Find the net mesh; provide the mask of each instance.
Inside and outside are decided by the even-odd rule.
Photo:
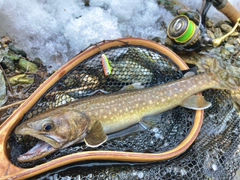
[[[109,162],[103,161],[83,162],[60,168],[33,178],[44,179],[229,179],[233,177],[239,165],[240,160],[239,145],[239,117],[235,108],[227,93],[223,91],[209,90],[202,93],[206,99],[214,104],[205,111],[204,123],[199,136],[193,145],[183,154],[173,159],[161,162],[144,164],[137,163]],[[167,57],[157,52],[147,48],[134,46],[124,46],[126,47],[111,48],[95,55],[81,63],[65,76],[58,81],[29,111],[24,117],[22,122],[45,111],[71,102],[78,99],[88,96],[94,96],[103,93],[109,93],[118,91],[127,86],[136,83],[140,83],[145,87],[149,87],[165,83],[176,80],[182,77],[182,73],[176,65]],[[46,162],[65,155],[77,152],[93,150],[106,150],[136,152],[161,153],[173,149],[183,141],[188,135],[192,127],[195,116],[195,111],[179,107],[155,116],[147,117],[155,120],[158,123],[146,130],[141,130],[110,139],[98,148],[89,148],[83,143],[78,144],[58,151],[42,159],[29,163],[19,163],[16,158],[32,147],[36,143],[36,139],[29,136],[18,138],[12,134],[9,140],[10,148],[10,159],[16,166],[27,168]],[[112,74],[108,76],[104,76],[101,60],[102,53],[108,57],[112,67]]]

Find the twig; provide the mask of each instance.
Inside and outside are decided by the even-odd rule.
[[[0,108],[0,112],[4,110],[21,104],[26,100],[22,100],[17,102],[1,107]]]

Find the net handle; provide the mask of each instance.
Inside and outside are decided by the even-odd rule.
[[[39,86],[33,94],[16,110],[13,113],[0,127],[0,178],[23,179],[29,178],[64,165],[70,164],[71,163],[89,160],[112,160],[117,161],[140,162],[151,162],[165,160],[175,157],[186,151],[195,140],[201,128],[203,120],[203,111],[196,111],[196,113],[193,127],[187,138],[174,149],[166,152],[157,154],[145,153],[106,151],[91,151],[71,154],[66,156],[55,159],[32,168],[25,168],[27,169],[20,168],[11,163],[7,154],[7,141],[13,130],[21,120],[26,113],[34,106],[43,95],[65,75],[85,60],[99,53],[100,49],[104,51],[110,48],[129,46],[139,46],[157,51],[171,59],[182,70],[187,70],[188,67],[184,61],[177,55],[166,47],[152,41],[138,38],[122,38],[115,40],[105,41],[99,44],[98,47],[94,46],[87,49],[69,61]]]

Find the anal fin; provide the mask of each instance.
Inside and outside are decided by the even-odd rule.
[[[162,115],[160,114],[156,114],[158,115],[153,115],[144,117],[139,123],[142,127],[142,128],[146,130],[146,129],[150,129],[157,126],[157,125],[161,120]]]
[[[97,147],[104,143],[107,139],[108,138],[104,131],[103,132],[103,128],[100,121],[95,121],[91,129],[88,133],[86,137],[85,136],[84,140],[87,146],[92,147]]]
[[[143,89],[145,87],[139,82],[135,82],[135,83],[125,86],[121,89],[119,90],[122,91],[130,91],[139,89]]]
[[[189,109],[198,110],[202,110],[207,108],[211,106],[211,103],[205,100],[204,97],[205,96],[199,95],[193,95],[183,101],[181,105],[182,106]]]

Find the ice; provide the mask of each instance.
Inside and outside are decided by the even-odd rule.
[[[90,0],[90,6],[85,8],[83,0],[70,0],[66,1],[58,0],[27,0],[23,1],[15,0],[0,0],[0,36],[9,35],[20,48],[26,51],[31,60],[38,56],[48,68],[50,72],[59,68],[69,60],[91,44],[104,40],[113,39],[130,36],[150,39],[154,37],[159,37],[165,40],[166,32],[162,27],[162,23],[168,25],[173,18],[172,14],[162,7],[159,7],[156,0],[107,0]],[[202,1],[184,0],[180,2],[193,9],[197,7],[200,8]],[[221,18],[220,13],[211,8],[208,15]],[[240,10],[240,2],[237,0],[229,0],[232,4]]]

